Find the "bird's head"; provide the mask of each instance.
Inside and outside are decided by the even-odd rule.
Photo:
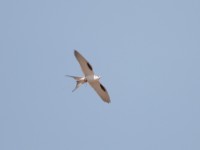
[[[95,75],[94,78],[96,80],[98,80],[102,77],[100,76],[99,76]]]

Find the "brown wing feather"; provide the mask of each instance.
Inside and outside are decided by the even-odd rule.
[[[110,98],[108,93],[106,89],[99,81],[97,81],[89,83],[91,86],[97,93],[102,99],[104,102],[110,103]]]
[[[84,73],[85,76],[92,75],[94,75],[93,69],[89,62],[76,50],[74,50],[74,54],[79,63],[83,73]]]

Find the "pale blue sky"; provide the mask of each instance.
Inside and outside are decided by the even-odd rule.
[[[169,0],[165,1],[153,0],[131,1],[125,0],[121,1],[109,0],[96,1],[88,0],[81,1],[63,0],[51,1],[37,0],[32,1],[26,0],[0,0],[0,92],[0,150],[7,150],[123,150],[200,150],[200,44],[200,0]],[[75,85],[73,80],[65,77],[66,74],[73,75],[83,75],[73,53],[76,48],[92,65],[96,74],[102,76],[101,81],[110,93],[112,104],[106,104],[100,99],[89,85],[85,85],[73,93],[71,92]]]

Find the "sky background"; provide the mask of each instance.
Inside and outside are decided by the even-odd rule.
[[[200,150],[200,8],[200,0],[169,0],[165,1],[153,0],[143,0],[137,1],[125,0],[121,1],[111,0],[94,1],[90,0],[60,0],[54,1],[48,0],[0,0],[0,7],[0,140],[0,150],[7,150],[112,150]],[[75,86],[75,81],[64,76],[67,74],[81,76],[82,72],[77,61],[74,56],[74,49],[78,50],[92,65],[96,74],[102,76],[101,81],[109,92],[111,99],[111,104],[104,103],[89,85],[84,85],[72,94],[72,90]]]

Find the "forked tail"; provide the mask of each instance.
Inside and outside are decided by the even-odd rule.
[[[67,76],[75,79],[76,81],[76,87],[71,91],[73,92],[77,89],[83,84],[84,84],[84,80],[80,80],[83,78],[81,77],[74,76],[66,75]]]

